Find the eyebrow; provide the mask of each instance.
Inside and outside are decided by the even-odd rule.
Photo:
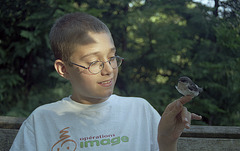
[[[98,51],[97,52],[93,52],[85,55],[81,57],[81,59],[91,56],[97,55],[102,52]],[[109,53],[116,52],[116,48],[114,47],[109,49]]]

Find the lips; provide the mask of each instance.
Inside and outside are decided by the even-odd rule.
[[[112,86],[112,79],[108,80],[107,80],[97,83],[100,85],[104,87],[108,87]]]

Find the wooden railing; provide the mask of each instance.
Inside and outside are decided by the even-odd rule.
[[[185,129],[178,142],[178,151],[240,151],[240,127],[226,126],[196,126],[192,125],[190,129]],[[25,118],[8,117],[4,116],[0,116],[0,151],[9,151],[9,150],[20,127]]]
[[[178,151],[240,151],[240,127],[226,126],[191,126],[191,128],[184,131],[179,140],[178,145]]]

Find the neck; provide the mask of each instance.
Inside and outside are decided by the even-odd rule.
[[[79,103],[84,104],[92,105],[93,104],[98,104],[106,101],[110,96],[106,98],[85,98],[81,96],[72,95],[71,98],[73,100]]]

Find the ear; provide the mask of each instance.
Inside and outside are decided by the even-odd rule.
[[[67,69],[66,65],[62,60],[58,59],[57,59],[54,64],[55,69],[59,75],[66,79],[68,79],[69,75],[67,71]]]

